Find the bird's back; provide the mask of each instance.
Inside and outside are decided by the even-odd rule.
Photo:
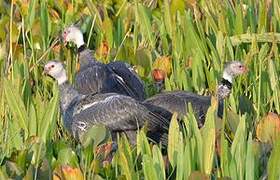
[[[164,92],[156,95],[144,101],[146,103],[152,104],[158,106],[167,110],[173,113],[173,112],[177,112],[182,116],[187,114],[187,109],[188,103],[190,103],[199,121],[199,126],[201,126],[204,122],[206,113],[208,109],[211,104],[211,97],[209,96],[203,96],[195,94],[190,92],[182,91],[173,91],[171,92]]]
[[[107,84],[106,84],[108,80],[107,80],[110,73],[104,64],[100,63],[96,63],[92,62],[87,65],[82,67],[76,74],[75,79],[75,87],[80,94],[88,94],[100,92],[103,92],[103,89],[107,89]]]

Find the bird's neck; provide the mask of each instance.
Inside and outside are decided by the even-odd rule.
[[[78,53],[80,53],[85,50],[87,49],[87,48],[86,44],[84,44],[79,47],[78,48]]]
[[[232,83],[233,79],[233,76],[225,70],[223,73],[222,79],[226,80],[231,83]]]
[[[65,83],[59,84],[60,98],[60,104],[63,115],[64,114],[66,110],[69,106],[79,95],[79,93],[74,88],[68,81],[63,82]]]
[[[67,81],[67,77],[66,72],[63,68],[63,72],[62,70],[61,73],[57,75],[56,79],[55,77],[56,81],[57,79],[58,85],[60,85],[66,82]]]
[[[82,33],[80,34],[76,34],[76,36],[72,39],[74,39],[74,43],[75,43],[78,49],[83,46],[85,46],[85,43],[83,38],[83,34]]]
[[[83,50],[79,52],[78,56],[79,56],[80,69],[82,69],[82,68],[87,66],[88,64],[93,63],[93,64],[97,63],[97,64],[101,62],[99,62],[94,58],[93,51],[87,48],[84,48]]]
[[[224,71],[223,76],[218,86],[217,92],[217,96],[219,100],[222,100],[229,96],[231,92],[232,87],[232,83],[233,77],[226,72],[225,73]]]

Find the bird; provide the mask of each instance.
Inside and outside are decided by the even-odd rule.
[[[141,79],[130,65],[126,63],[121,61],[117,61],[106,64],[100,62],[96,60],[93,56],[92,50],[88,49],[84,41],[83,35],[81,31],[77,26],[71,25],[63,30],[63,40],[65,43],[69,42],[73,42],[77,46],[78,50],[78,57],[80,65],[80,70],[76,73],[75,80],[75,86],[79,93],[83,94],[96,93],[94,92],[103,93],[108,93],[112,92],[129,96],[141,101],[145,100],[145,91],[144,84]]]
[[[172,114],[158,107],[138,101],[131,97],[115,93],[94,93],[85,95],[81,94],[68,82],[67,75],[62,63],[55,60],[51,60],[44,65],[44,72],[55,79],[58,84],[60,96],[60,106],[64,124],[67,130],[73,135],[75,139],[80,139],[82,135],[90,129],[94,125],[101,124],[108,128],[115,140],[118,133],[125,133],[132,144],[136,144],[136,132],[145,126],[147,131],[148,136],[153,141],[157,143],[161,142],[163,145],[167,145],[167,136],[169,124]]]
[[[176,112],[182,117],[187,114],[187,106],[189,102],[192,106],[194,111],[197,117],[198,123],[198,127],[202,127],[204,123],[206,114],[208,109],[211,104],[211,96],[206,96],[200,95],[190,92],[177,90],[175,91],[163,92],[155,95],[149,98],[144,101],[146,103],[155,105],[160,107],[173,113]],[[223,100],[229,96],[231,92],[232,88],[233,81],[236,76],[243,74],[247,71],[247,67],[240,61],[231,61],[226,64],[223,73],[222,78],[217,88],[217,92],[216,93],[219,104],[218,105],[218,111],[217,113],[220,118],[223,114]]]

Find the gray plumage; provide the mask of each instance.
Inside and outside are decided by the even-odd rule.
[[[45,71],[57,80],[59,85],[61,111],[63,116],[64,124],[68,131],[76,138],[78,138],[91,127],[97,124],[101,124],[107,127],[115,138],[116,133],[123,132],[128,134],[131,143],[135,144],[136,138],[136,132],[146,124],[147,124],[147,130],[150,137],[156,142],[161,142],[166,145],[167,144],[167,140],[163,134],[167,134],[170,120],[172,114],[158,107],[140,102],[130,97],[114,93],[110,93],[100,94],[96,93],[94,94],[82,95],[77,92],[72,85],[67,82],[66,74],[61,63],[55,61],[51,61],[45,65]]]
[[[179,113],[181,119],[184,115],[186,115],[188,111],[187,112],[188,103],[190,103],[197,118],[198,126],[202,127],[204,123],[206,114],[208,109],[211,104],[211,96],[204,96],[195,94],[190,92],[182,91],[173,91],[169,92],[164,92],[156,95],[144,101],[145,103],[152,104],[156,106],[158,106],[171,112],[175,112]],[[220,102],[219,103],[218,112],[218,116],[222,118],[223,110],[223,101],[222,101]]]
[[[134,70],[130,65],[124,62],[119,61],[115,61],[108,64],[107,66],[111,68],[114,73],[121,77],[124,80],[119,82],[121,83],[125,82],[126,83],[122,85],[126,88],[126,92],[128,92],[128,95],[136,99],[141,101],[145,99],[145,90],[143,81],[140,78]]]
[[[157,113],[150,110],[144,105],[130,97],[117,94],[113,93],[108,93],[104,94],[87,95],[83,98],[77,98],[77,100],[72,102],[65,112],[67,119],[65,118],[66,124],[72,123],[70,131],[76,138],[85,132],[91,127],[96,124],[102,124],[108,128],[111,132],[113,137],[115,137],[116,133],[122,132],[126,133],[127,132],[133,132],[135,133],[143,127],[146,122],[148,131],[157,133],[157,131],[168,131],[169,120]],[[136,136],[130,136],[130,142],[135,143]],[[159,142],[160,136],[159,139],[155,139],[155,141]],[[170,114],[168,118],[172,118]]]

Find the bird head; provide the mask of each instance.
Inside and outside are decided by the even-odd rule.
[[[240,61],[232,61],[228,63],[227,63],[224,70],[223,74],[223,78],[229,81],[230,82],[232,82],[233,78],[239,75],[246,73],[248,70],[246,66]]]
[[[61,84],[68,80],[67,79],[66,73],[62,63],[58,61],[52,60],[53,61],[49,61],[46,65],[45,63],[44,69],[44,73],[45,73],[52,77],[58,81],[58,84]]]
[[[63,31],[63,39],[64,43],[72,42],[79,48],[80,46],[84,45],[84,43],[83,34],[79,28],[73,25],[72,25],[68,27]]]

